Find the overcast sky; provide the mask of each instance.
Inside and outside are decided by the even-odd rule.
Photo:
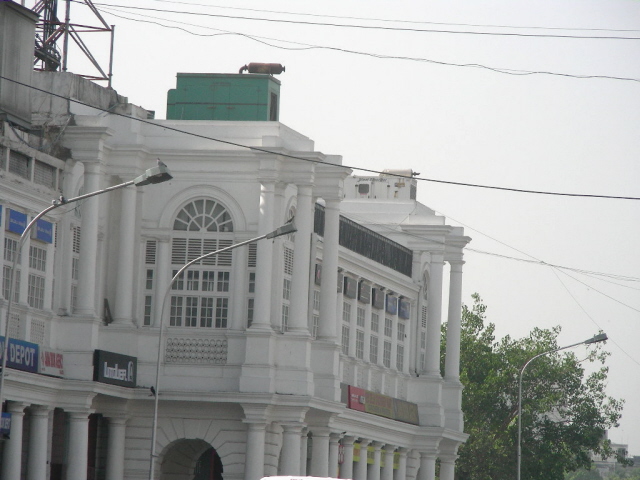
[[[157,112],[157,118],[165,118],[167,89],[174,88],[176,72],[234,73],[249,62],[283,63],[287,71],[278,77],[282,84],[280,121],[314,140],[317,151],[343,156],[343,163],[356,169],[412,168],[422,178],[529,190],[640,198],[640,2],[631,0],[495,1],[391,1],[139,0],[133,5],[156,10],[137,10],[106,5],[131,5],[123,0],[96,2],[109,23],[116,25],[113,87],[131,102]],[[611,440],[629,444],[630,454],[640,454],[640,272],[640,201],[518,193],[420,181],[417,199],[448,218],[450,225],[462,225],[473,239],[466,254],[463,299],[470,304],[472,292],[479,292],[488,307],[488,319],[496,324],[498,336],[524,336],[534,327],[562,326],[560,345],[574,344],[603,330],[611,337],[605,348],[610,352],[608,394],[627,400],[620,427],[610,432]],[[107,64],[109,39],[105,34],[85,35],[96,56]],[[73,73],[93,73],[73,49],[69,65]],[[87,21],[85,6],[72,3],[72,21]],[[158,10],[200,12],[192,16]],[[580,358],[586,352],[582,346],[574,350]],[[533,259],[557,266],[540,266]],[[192,35],[169,25],[206,36]],[[250,20],[246,17],[287,21]]]

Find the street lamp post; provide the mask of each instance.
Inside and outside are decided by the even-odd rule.
[[[527,361],[521,369],[519,373],[518,392],[518,428],[517,451],[517,480],[521,480],[521,418],[522,396],[522,380],[523,374],[527,366],[534,360],[542,356],[581,345],[586,345],[606,341],[608,338],[604,332],[581,342],[543,352],[534,356]]]
[[[160,368],[162,356],[162,346],[164,334],[163,327],[163,321],[165,308],[172,289],[173,285],[186,269],[192,265],[206,258],[214,256],[227,251],[265,239],[272,239],[284,235],[296,232],[297,230],[292,217],[288,222],[269,233],[214,251],[202,255],[190,261],[178,270],[171,280],[166,290],[163,298],[161,312],[159,318],[159,328],[155,386],[151,393],[154,395],[154,412],[152,430],[150,457],[149,480],[154,480],[156,452],[156,442],[158,418],[158,407],[160,388]]]
[[[7,308],[4,333],[4,341],[1,349],[2,359],[2,368],[0,372],[0,410],[4,400],[4,384],[6,368],[9,339],[9,329],[11,310],[13,302],[14,292],[14,282],[18,259],[20,258],[23,245],[30,231],[39,219],[51,211],[59,207],[105,193],[132,185],[139,186],[161,183],[169,180],[173,178],[167,166],[158,159],[158,165],[147,170],[141,175],[130,181],[120,184],[68,199],[62,196],[52,202],[52,205],[46,208],[34,217],[25,228],[20,237],[14,256],[9,278],[9,297],[7,301]]]

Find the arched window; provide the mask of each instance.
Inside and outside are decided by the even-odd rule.
[[[176,281],[172,287],[170,326],[182,327],[227,328],[228,324],[230,299],[232,262],[232,251],[209,257],[187,269]],[[173,226],[172,251],[171,260],[173,277],[183,265],[204,254],[230,246],[233,242],[233,221],[228,211],[223,205],[212,199],[198,199],[184,206],[177,214]]]

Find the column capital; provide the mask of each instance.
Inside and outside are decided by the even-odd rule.
[[[389,444],[385,444],[383,450],[388,453],[392,453],[395,452],[398,447],[395,445]]]
[[[33,416],[37,416],[41,417],[48,416],[51,411],[53,411],[53,407],[46,405],[31,405],[30,408],[30,414]]]
[[[381,450],[385,443],[381,441],[371,441],[370,444],[374,449],[375,450]]]
[[[24,414],[24,410],[31,404],[24,402],[12,401],[8,401],[7,403],[7,407],[8,413],[17,414]]]
[[[355,437],[351,435],[346,435],[341,438],[343,446],[352,446],[355,442],[356,437]]]

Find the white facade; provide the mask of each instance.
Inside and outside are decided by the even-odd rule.
[[[52,238],[31,237],[22,248],[19,287],[9,326],[9,337],[64,356],[64,371],[29,372],[9,367],[3,395],[12,418],[11,437],[1,442],[2,480],[149,479],[154,400],[150,387],[159,387],[155,479],[205,478],[211,468],[222,466],[224,479],[256,480],[266,475],[311,475],[373,480],[434,479],[436,458],[440,458],[440,479],[452,480],[457,448],[464,441],[458,372],[463,248],[469,240],[459,228],[451,227],[398,184],[416,185],[414,179],[350,178],[339,157],[316,152],[311,140],[278,122],[145,120],[148,113],[114,94],[70,74],[33,73],[33,85],[94,105],[111,113],[31,92],[37,131],[24,132],[4,121],[0,138],[0,242],[3,246],[3,288],[0,297],[1,328],[5,328],[8,268],[20,232],[9,226],[14,214],[34,216],[62,194],[68,198],[131,180],[162,159],[175,177],[168,183],[121,189],[54,210],[43,219],[53,227]],[[162,305],[173,272],[198,255],[269,233],[294,214],[298,231],[293,235],[238,248],[191,268],[175,283],[161,319]],[[132,359],[137,370],[133,386],[94,380],[94,360],[100,352],[119,355],[120,362]],[[386,182],[401,193],[382,199],[357,196],[355,183]],[[440,321],[443,316],[449,323],[444,378],[440,373]],[[363,412],[374,404],[348,404],[348,393],[380,404],[378,414]],[[159,384],[155,384],[160,323],[164,325]],[[366,295],[374,291],[388,300],[380,309]],[[122,363],[109,374],[127,382]],[[233,144],[258,147],[274,153],[251,150]],[[443,282],[448,282],[449,297],[443,300]],[[450,264],[450,274],[444,279],[445,263]],[[368,445],[369,455],[358,455]]]

